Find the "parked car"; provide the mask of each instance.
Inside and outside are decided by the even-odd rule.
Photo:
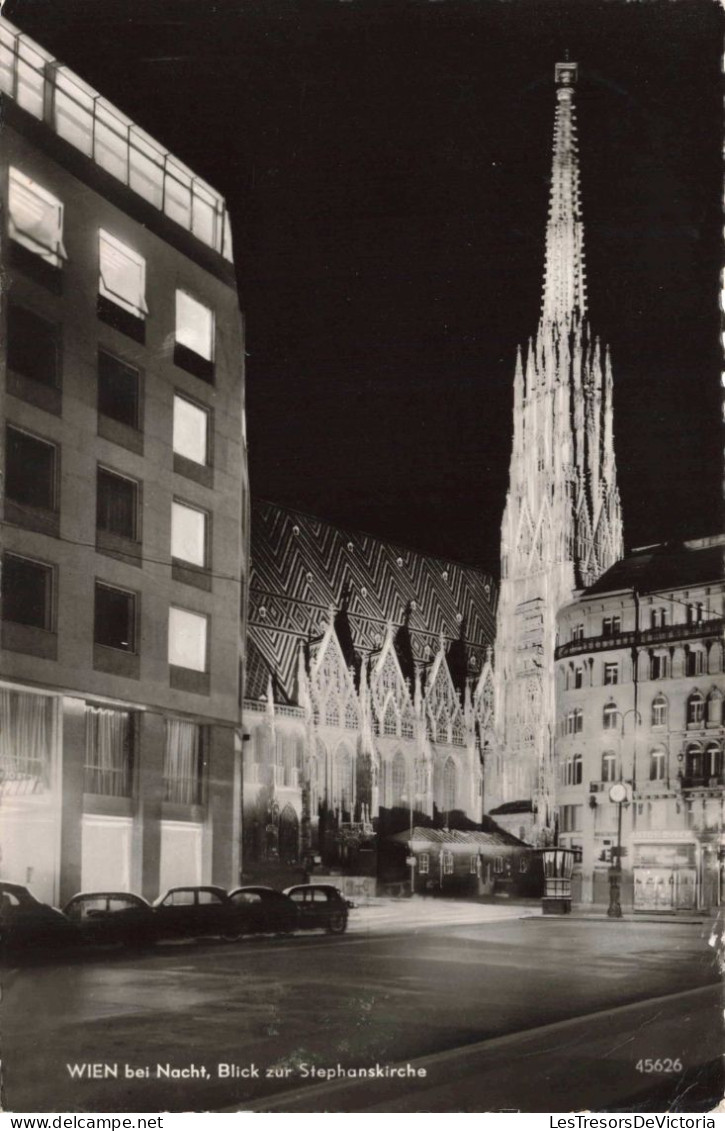
[[[302,884],[287,888],[284,893],[296,904],[299,915],[299,926],[303,929],[321,928],[335,934],[346,932],[350,904],[336,887],[326,884]]]
[[[86,892],[75,894],[62,910],[76,934],[77,941],[93,945],[118,943],[128,946],[147,946],[154,943],[156,935],[156,919],[151,905],[140,896],[126,892]]]
[[[217,886],[198,886],[173,887],[156,899],[153,905],[156,922],[156,933],[158,938],[220,936],[232,940],[239,938],[242,932],[242,915],[238,906],[231,901],[226,890]]]
[[[298,907],[294,901],[278,890],[265,886],[258,885],[240,887],[230,892],[229,897],[233,904],[239,909],[241,930],[243,934],[268,932],[291,933],[298,928]]]
[[[72,932],[68,920],[60,910],[40,901],[23,885],[0,881],[0,948],[4,952],[21,950],[26,948],[64,946],[71,942]]]

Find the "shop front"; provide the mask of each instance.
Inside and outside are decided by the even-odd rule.
[[[666,912],[695,910],[699,904],[698,866],[698,844],[693,836],[676,840],[664,839],[660,833],[657,839],[647,840],[638,839],[633,846],[633,864],[634,912]]]

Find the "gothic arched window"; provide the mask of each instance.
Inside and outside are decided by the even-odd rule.
[[[402,752],[398,751],[395,755],[392,764],[392,777],[393,805],[405,805],[406,785],[407,774],[406,771],[406,763]]]
[[[456,808],[457,790],[457,772],[456,765],[453,758],[449,757],[445,764],[443,772],[443,808],[444,812],[448,812]]]

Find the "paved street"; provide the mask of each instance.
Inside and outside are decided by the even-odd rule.
[[[12,1111],[136,1111],[244,1108],[309,1111],[465,1111],[509,1107],[533,1110],[616,1107],[636,1096],[644,1108],[661,1111],[679,1095],[683,1110],[695,1110],[719,1084],[714,1075],[721,1045],[719,981],[704,925],[514,918],[516,908],[451,908],[448,919],[459,913],[479,921],[444,925],[440,905],[406,930],[363,911],[352,916],[350,934],[167,945],[143,956],[111,951],[61,963],[13,969],[4,976],[3,1026],[5,1103]],[[321,1091],[301,1093],[313,1070],[407,1064],[427,1076],[325,1085]],[[640,1057],[662,1061],[657,1073],[637,1072]],[[87,1064],[105,1064],[106,1078],[88,1078]],[[219,1064],[233,1067],[220,1077]],[[67,1065],[79,1066],[74,1079]],[[620,1007],[645,1002],[631,1011]]]

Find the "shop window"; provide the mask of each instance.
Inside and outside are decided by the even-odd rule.
[[[172,606],[169,611],[168,649],[170,665],[205,673],[208,669],[207,643],[208,639],[208,617]]]
[[[101,468],[97,469],[97,512],[96,521],[97,529],[130,540],[137,540],[138,485],[135,481]]]
[[[55,267],[60,267],[66,254],[63,244],[63,203],[12,165],[9,170],[8,201],[8,228],[10,238]]]
[[[187,805],[203,804],[204,733],[203,728],[196,724],[178,719],[166,719],[166,740],[163,772],[164,800],[171,803]]]
[[[54,445],[15,428],[7,427],[6,477],[6,494],[8,499],[25,506],[53,511],[56,506],[56,481],[57,449]]]
[[[44,793],[50,786],[53,699],[30,693],[13,691],[7,688],[0,688],[0,718],[2,722],[0,729],[0,796]]]
[[[59,373],[58,338],[57,327],[32,311],[11,302],[8,311],[7,336],[7,365],[13,372],[50,388],[57,388],[59,384]]]
[[[97,582],[95,588],[95,620],[94,639],[95,643],[106,647],[133,653],[135,649],[136,625],[136,597],[134,593]]]
[[[53,571],[52,567],[33,560],[10,554],[4,554],[2,564],[2,620],[30,626],[48,631],[52,630],[53,606]]]
[[[194,463],[204,466],[209,462],[208,453],[209,414],[206,410],[182,397],[175,394],[173,405],[173,452]]]
[[[98,795],[122,797],[130,796],[132,787],[134,751],[134,719],[130,712],[87,705],[85,711],[86,735],[84,775],[84,792]]]
[[[98,412],[133,429],[138,429],[140,424],[140,375],[138,370],[105,351],[98,351]]]
[[[207,513],[173,500],[171,522],[171,549],[172,557],[202,568],[207,565]]]

